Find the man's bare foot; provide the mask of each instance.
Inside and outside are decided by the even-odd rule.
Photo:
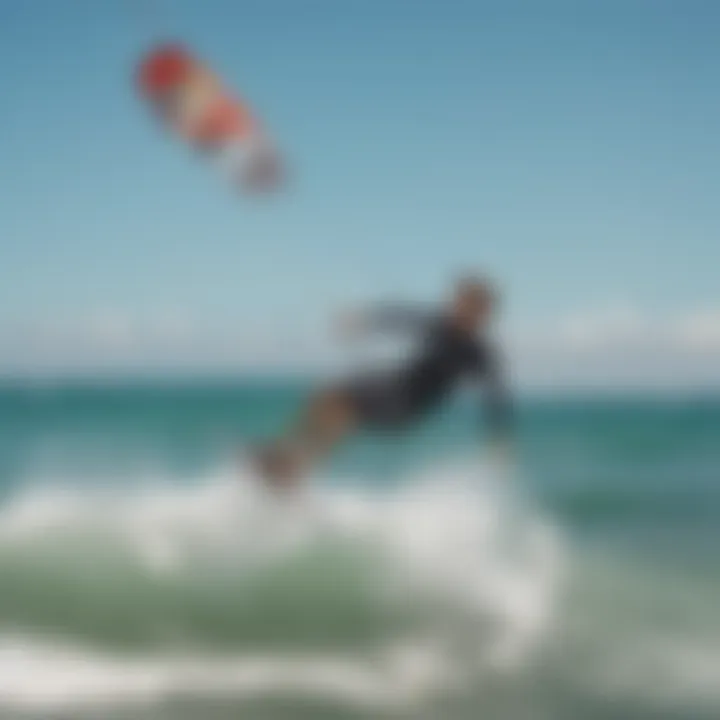
[[[254,453],[254,465],[267,483],[275,487],[286,489],[291,488],[299,482],[301,467],[299,453],[291,447],[279,445],[272,445],[258,448]]]

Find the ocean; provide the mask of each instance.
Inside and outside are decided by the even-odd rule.
[[[718,720],[720,702],[720,399],[604,396],[520,398],[515,463],[499,466],[485,453],[475,408],[462,399],[403,436],[361,437],[344,447],[295,497],[275,497],[256,483],[246,459],[247,447],[287,425],[311,387],[298,381],[148,382],[5,383],[0,389],[0,718],[86,718],[312,720],[381,718],[523,720]]]

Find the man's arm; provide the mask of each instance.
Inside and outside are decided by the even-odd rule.
[[[492,443],[505,445],[511,441],[514,432],[515,418],[512,398],[507,378],[506,364],[502,354],[495,348],[487,347],[483,349],[481,366],[480,370],[485,379],[485,388],[483,408]]]
[[[425,331],[435,321],[436,316],[423,307],[409,304],[391,303],[383,303],[362,311],[352,313],[341,317],[341,329],[344,334],[355,335],[366,335],[372,333],[385,333],[404,332],[417,333]]]

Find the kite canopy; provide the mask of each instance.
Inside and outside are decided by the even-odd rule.
[[[218,155],[235,180],[247,191],[270,191],[278,187],[283,176],[280,159],[245,103],[230,93],[210,70],[181,44],[169,43],[155,47],[140,63],[137,79],[140,94],[152,107],[165,126],[197,149]]]
[[[168,44],[162,47],[156,48],[141,64],[138,78],[141,89],[149,96],[177,86],[187,75],[193,64],[192,58],[181,46]]]

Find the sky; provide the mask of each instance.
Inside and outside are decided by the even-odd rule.
[[[438,300],[457,270],[478,269],[491,274],[504,287],[504,333],[527,381],[632,384],[652,377],[658,382],[720,386],[720,209],[720,87],[720,5],[710,0],[515,1],[425,0],[0,0],[0,65],[4,82],[0,123],[0,374],[138,369],[255,368],[313,365],[329,355],[324,331],[333,310],[390,299]],[[133,90],[133,72],[142,53],[164,38],[178,38],[190,46],[250,102],[274,135],[292,171],[288,191],[260,201],[237,196],[217,172],[159,129]]]

